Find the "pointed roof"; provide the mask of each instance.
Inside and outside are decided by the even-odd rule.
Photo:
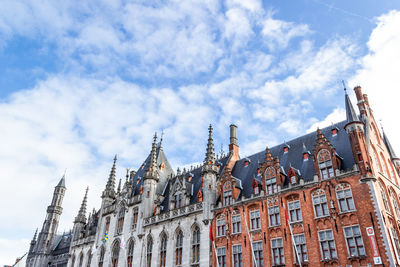
[[[36,230],[32,240],[32,242],[36,242],[37,235],[38,229],[37,227]]]
[[[81,222],[85,223],[86,221],[86,212],[87,202],[87,198],[89,187],[87,187],[86,190],[85,195],[84,197],[79,211],[78,214],[75,219],[75,222]]]
[[[157,159],[158,155],[157,151],[163,151],[159,148],[158,150],[157,143],[157,133],[154,134],[151,152],[149,158],[149,164],[147,169],[144,175],[144,179],[154,179],[158,181],[160,175],[158,171],[158,164]]]
[[[65,174],[64,174],[61,179],[57,185],[57,187],[62,187],[66,188],[65,183]]]
[[[398,158],[390,142],[382,128],[383,138],[383,140],[388,150],[391,157],[391,159],[396,159]]]
[[[114,197],[115,191],[115,187],[116,171],[116,167],[117,155],[115,155],[113,162],[113,166],[112,166],[108,180],[106,186],[105,190],[103,192],[103,197],[107,196],[110,197]]]
[[[350,99],[346,89],[345,87],[345,101],[346,115],[347,123],[356,122],[354,121],[359,121],[358,116],[357,116]]]
[[[212,131],[213,129],[211,124],[210,124],[208,129],[209,131],[209,135],[208,139],[207,148],[205,156],[204,164],[214,164],[215,162],[214,144],[213,143]]]

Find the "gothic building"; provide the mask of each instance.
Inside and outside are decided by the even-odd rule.
[[[88,194],[87,188],[70,234],[56,235],[65,188],[65,177],[57,184],[41,233],[32,240],[26,266],[130,266],[146,267],[165,266],[213,266],[222,267],[257,266],[400,266],[400,245],[399,236],[400,211],[399,186],[400,160],[394,152],[386,135],[378,130],[367,95],[362,94],[361,87],[355,87],[359,115],[357,115],[348,95],[345,94],[346,120],[240,159],[236,125],[230,125],[229,155],[215,157],[211,125],[209,129],[207,146],[204,161],[201,165],[187,169],[173,171],[162,148],[162,141],[154,137],[149,155],[137,171],[127,171],[125,179],[116,185],[116,156],[103,194],[101,207],[87,215],[86,206]]]

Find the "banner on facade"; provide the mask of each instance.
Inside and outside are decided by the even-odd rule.
[[[379,253],[378,246],[376,240],[374,231],[373,227],[366,227],[366,231],[370,241],[371,246],[373,253],[374,264],[382,264],[382,261]]]

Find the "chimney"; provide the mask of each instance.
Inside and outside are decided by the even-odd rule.
[[[231,124],[230,127],[230,137],[229,152],[231,156],[229,161],[227,164],[227,168],[228,168],[232,169],[234,165],[235,162],[240,159],[239,154],[239,148],[237,140],[237,126],[233,124]]]
[[[364,100],[363,96],[362,89],[360,86],[356,86],[354,89],[357,99],[357,101],[359,101]]]
[[[233,124],[231,124],[230,127],[230,145],[236,145],[237,147],[237,126]]]

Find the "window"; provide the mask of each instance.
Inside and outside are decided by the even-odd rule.
[[[200,230],[198,226],[196,226],[193,232],[192,247],[192,264],[194,264],[199,263],[200,257]]]
[[[380,172],[384,172],[382,170],[382,166],[378,157],[378,155],[374,147],[373,148],[373,153],[374,151],[373,155],[372,155],[375,162],[376,165],[377,163]]]
[[[234,245],[232,246],[233,262],[233,267],[242,267],[242,246],[240,245]]]
[[[232,217],[232,234],[242,233],[241,232],[241,216],[239,215],[235,215],[233,216]]]
[[[152,252],[153,242],[152,238],[149,236],[147,241],[146,258],[146,267],[151,267]]]
[[[308,261],[308,257],[304,234],[300,234],[298,235],[294,235],[294,240],[296,247],[296,251],[295,249],[294,254],[295,256],[297,252],[297,257],[295,257],[295,262],[298,263],[299,259],[301,263],[307,262]]]
[[[336,189],[336,192],[340,210],[340,212],[344,212],[353,211],[355,210],[355,207],[353,199],[351,190],[349,185],[347,184],[339,184]]]
[[[220,267],[226,267],[226,252],[225,247],[221,247],[217,249],[217,257],[218,263]]]
[[[379,184],[380,188],[380,192],[383,203],[384,203],[384,207],[387,212],[391,213],[390,210],[390,209],[387,197],[384,186],[381,182]]]
[[[127,267],[132,267],[133,265],[133,261],[134,245],[134,241],[132,240],[130,240],[128,247],[127,263]]]
[[[324,230],[326,231],[321,231],[318,233],[321,251],[321,253],[323,260],[326,260],[337,259],[337,254],[335,246],[333,234],[332,230]]]
[[[351,257],[356,257],[366,255],[361,234],[360,229],[358,225],[354,225],[356,226],[344,227],[344,229],[343,227],[346,240],[346,242],[350,258]]]
[[[269,220],[269,225],[270,227],[279,226],[280,224],[280,214],[279,207],[277,204],[276,206],[270,207],[268,208]]]
[[[224,191],[223,196],[224,194],[224,205],[227,206],[232,204],[233,203],[232,198],[232,191],[230,190],[228,191]]]
[[[90,267],[91,263],[92,257],[91,251],[89,251],[87,255],[88,260],[87,261],[87,267]]]
[[[260,229],[260,211],[258,210],[253,210],[255,211],[250,211],[250,218],[251,230],[256,230]]]
[[[320,195],[313,196],[313,203],[314,207],[315,217],[320,217],[329,216],[328,204],[327,203],[326,195],[323,193],[324,194]]]
[[[217,237],[221,236],[225,236],[225,219],[221,219],[217,220]]]
[[[396,231],[394,228],[390,228],[391,233],[390,233],[393,240],[394,245],[397,253],[395,254],[400,255],[400,243],[397,232]]]
[[[99,267],[103,267],[104,257],[105,251],[104,247],[101,247],[99,258],[99,263],[98,261]]]
[[[183,205],[183,198],[182,193],[177,193],[174,197],[175,204],[175,208],[181,208]]]
[[[175,262],[176,266],[181,266],[182,262],[182,257],[183,239],[183,235],[182,231],[179,231],[177,235],[176,243],[175,254]]]
[[[112,252],[111,259],[112,267],[117,267],[118,265],[119,252],[120,248],[120,244],[117,240],[117,242],[114,242],[114,244],[112,248]]]
[[[72,260],[71,266],[74,267],[75,265],[75,255],[73,255]]]
[[[321,175],[321,179],[327,179],[331,177],[334,177],[334,173],[333,171],[331,154],[328,150],[324,149],[322,149],[318,154],[318,162]]]
[[[110,217],[107,217],[106,220],[105,228],[105,232],[103,233],[108,233],[109,231],[110,221]]]
[[[396,197],[395,193],[392,190],[390,191],[391,199],[396,215],[399,220],[400,218],[400,211],[398,203]]]
[[[267,195],[270,195],[278,192],[277,187],[276,173],[274,168],[272,167],[268,167],[265,173],[266,181],[265,179],[266,185],[266,191]]]
[[[138,218],[138,208],[136,208],[133,210],[132,223],[132,230],[136,230]]]
[[[288,206],[290,218],[290,222],[297,222],[302,221],[302,217],[301,213],[300,202],[299,200],[296,201],[288,202]]]
[[[167,246],[167,238],[165,234],[162,234],[161,240],[160,253],[160,267],[164,267],[166,266],[166,262]]]
[[[271,240],[272,258],[272,264],[273,266],[278,265],[284,265],[285,263],[284,254],[283,243],[282,238],[276,238],[278,239],[273,239]]]
[[[260,241],[256,242],[254,242],[252,243],[255,260],[256,266],[261,267],[259,266],[264,266],[263,251],[262,242]],[[253,261],[253,265],[251,266],[255,266]]]
[[[117,234],[121,234],[123,229],[124,220],[125,214],[125,208],[123,207],[121,207],[119,213],[118,213],[117,230]]]

